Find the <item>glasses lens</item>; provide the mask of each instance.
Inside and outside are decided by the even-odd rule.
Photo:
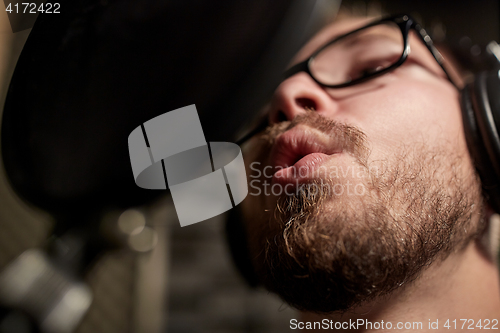
[[[395,64],[402,56],[404,49],[403,35],[398,25],[393,22],[385,22],[345,36],[331,44],[318,53],[309,65],[309,68],[313,76],[320,82],[326,85],[337,85],[347,83],[364,78],[369,77]]]

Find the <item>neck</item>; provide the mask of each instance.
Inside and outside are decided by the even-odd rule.
[[[480,324],[485,330],[488,323],[489,329],[500,329],[500,296],[498,267],[484,255],[477,243],[473,242],[464,250],[453,254],[444,261],[430,265],[414,283],[383,298],[343,314],[320,315],[308,313],[303,313],[300,322],[320,322],[324,324],[318,332],[324,332],[327,324],[334,329],[337,322],[337,328],[344,324],[342,331],[351,332],[377,332],[412,331],[427,332],[446,331],[455,332],[468,331],[473,328],[478,329]],[[357,327],[353,323],[361,323]],[[399,322],[403,327],[397,327]],[[346,322],[351,324],[348,328]],[[386,327],[392,324],[392,328]]]

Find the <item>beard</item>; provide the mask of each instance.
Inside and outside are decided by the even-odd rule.
[[[366,136],[357,128],[331,121],[315,113],[310,113],[269,128],[263,136],[264,142],[260,155],[265,157],[277,136],[298,124],[305,124],[334,137],[342,144],[342,150],[351,155],[362,171],[356,184],[365,190],[339,194],[331,191],[336,185],[346,186],[346,179],[328,178],[306,184],[292,195],[283,195],[272,200],[277,206],[247,225],[250,249],[258,277],[268,290],[277,294],[290,305],[300,310],[320,313],[343,312],[393,292],[412,283],[426,267],[462,249],[483,231],[481,185],[468,156],[461,156],[442,147],[432,147],[422,144],[402,148],[398,154],[382,160],[368,162],[369,152]]]

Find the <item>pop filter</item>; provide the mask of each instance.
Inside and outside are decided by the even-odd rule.
[[[140,124],[163,113],[191,104],[197,105],[207,141],[234,141],[236,131],[254,117],[259,106],[272,90],[291,57],[314,30],[316,24],[320,24],[318,1],[202,1],[180,2],[153,0],[138,1],[126,0],[105,1],[84,0],[61,2],[60,14],[40,14],[19,58],[9,89],[4,109],[1,132],[2,156],[8,178],[16,193],[29,202],[54,214],[70,215],[76,211],[89,210],[98,211],[110,206],[123,207],[144,204],[162,193],[136,187],[131,171],[127,143],[128,134]]]

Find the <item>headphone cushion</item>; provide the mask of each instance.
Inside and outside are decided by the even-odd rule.
[[[461,93],[461,103],[464,131],[470,155],[473,159],[477,170],[482,182],[483,188],[488,199],[493,208],[500,213],[500,139],[498,134],[500,130],[498,126],[500,123],[500,79],[498,75],[498,71],[494,71],[479,72],[475,77],[474,80],[465,86]]]

